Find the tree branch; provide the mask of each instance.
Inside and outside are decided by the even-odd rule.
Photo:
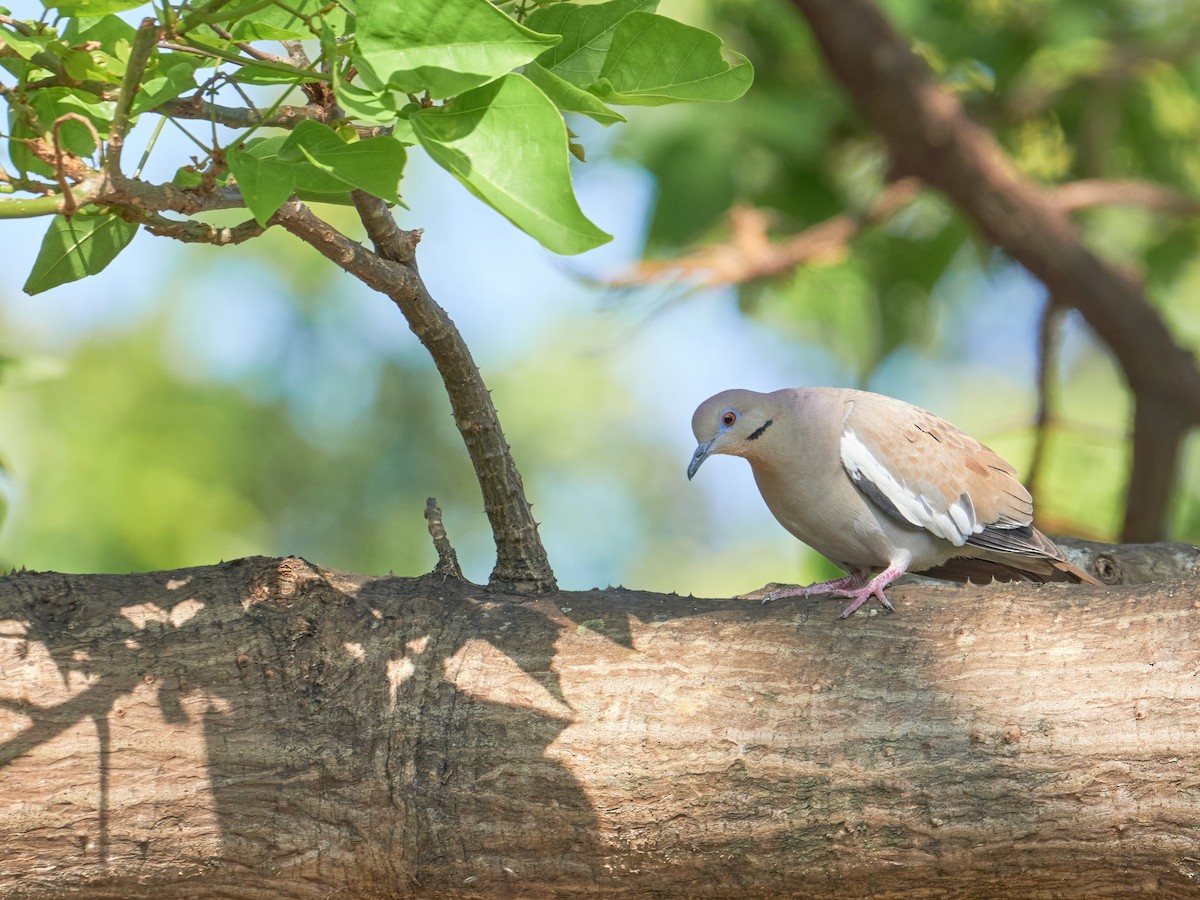
[[[525,496],[522,482],[499,423],[490,395],[463,339],[445,311],[430,297],[411,258],[420,233],[400,230],[381,201],[355,191],[354,198],[364,225],[380,252],[374,254],[321,220],[299,201],[290,200],[271,219],[368,286],[392,299],[403,313],[412,331],[428,350],[445,384],[456,422],[474,466],[497,547],[497,561],[490,580],[495,587],[521,593],[554,590],[556,583]]]
[[[139,26],[130,49],[124,77],[118,95],[113,119],[109,129],[107,149],[103,166],[103,170],[108,178],[115,183],[123,179],[120,162],[126,135],[130,125],[133,102],[140,88],[140,80],[153,51],[159,28],[154,18],[145,18]]]
[[[1021,175],[989,133],[969,120],[957,99],[937,85],[926,68],[870,0],[792,0],[810,24],[830,68],[849,91],[865,117],[885,139],[897,171],[916,176],[945,193],[985,236],[1040,279],[1059,303],[1077,308],[1118,359],[1139,405],[1148,401],[1157,412],[1144,420],[1162,425],[1170,417],[1189,426],[1200,421],[1200,369],[1193,354],[1176,342],[1165,323],[1132,278],[1088,251],[1053,196]],[[1163,528],[1165,506],[1152,511]],[[1165,496],[1157,490],[1143,498],[1147,501]],[[1141,475],[1135,472],[1130,483],[1132,489]]]
[[[909,178],[888,184],[864,214],[848,213],[832,217],[781,241],[771,241],[768,232],[768,215],[761,210],[743,205],[730,211],[731,237],[725,242],[707,245],[690,254],[668,260],[644,260],[630,271],[611,280],[613,286],[624,286],[668,280],[684,280],[705,286],[737,284],[786,274],[801,266],[843,259],[848,251],[848,245],[863,229],[885,220],[916,198],[921,188],[920,180]]]
[[[918,178],[904,178],[887,185],[865,214],[848,213],[835,216],[783,239],[772,241],[768,233],[768,213],[753,207],[740,206],[730,210],[730,237],[725,241],[707,244],[692,252],[674,258],[645,260],[608,282],[617,287],[681,280],[708,287],[736,284],[785,275],[802,266],[841,261],[849,251],[849,245],[864,229],[884,222],[916,199],[923,184]],[[1200,199],[1151,183],[1128,180],[1087,179],[1047,188],[1050,202],[1065,213],[1098,206],[1133,206],[1182,215],[1200,215]]]
[[[167,237],[186,243],[205,243],[220,246],[235,245],[259,236],[266,230],[251,219],[234,226],[216,226],[203,222],[192,220],[177,221],[149,212],[143,212],[139,215],[131,215],[130,218],[142,224],[148,232],[157,236]]]

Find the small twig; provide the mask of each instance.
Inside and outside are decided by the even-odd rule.
[[[181,221],[173,220],[157,214],[138,211],[140,212],[131,219],[142,224],[149,233],[174,239],[186,243],[204,243],[220,246],[236,245],[259,236],[265,231],[255,220],[248,220],[232,227],[221,227],[194,220]]]
[[[445,578],[454,578],[462,581],[464,577],[456,553],[450,542],[443,524],[442,512],[434,497],[429,497],[424,512],[427,523],[427,527],[433,542],[439,561],[434,571],[440,574]]]
[[[292,65],[291,60],[256,48],[250,43],[234,41],[231,34],[223,28],[214,23],[209,26],[219,37],[232,43],[249,56],[262,61]]]
[[[309,82],[324,82],[332,80],[332,76],[312,70],[299,71],[287,59],[280,62],[267,59],[248,59],[238,54],[204,46],[191,46],[174,42],[162,41],[158,46],[162,49],[202,56],[207,58],[224,60],[241,66],[252,65],[288,73]]]
[[[1049,189],[1049,200],[1064,213],[1097,206],[1135,206],[1158,211],[1189,215],[1200,215],[1200,200],[1178,191],[1156,184],[1132,180],[1082,179]]]
[[[102,144],[97,131],[89,119],[78,113],[67,113],[54,120],[52,131],[55,155],[55,175],[63,200],[61,209],[63,215],[71,216],[78,207],[69,181],[68,162],[79,162],[73,155],[64,153],[61,143],[60,130],[65,121],[78,121],[83,123],[91,133],[97,153],[101,152]]]

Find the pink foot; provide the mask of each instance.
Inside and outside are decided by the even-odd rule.
[[[762,599],[762,605],[775,600],[794,597],[805,597],[825,593],[833,593],[838,596],[853,596],[846,591],[854,591],[864,586],[867,582],[865,574],[861,569],[853,569],[851,573],[840,578],[807,586],[784,589],[770,593]]]
[[[887,598],[882,590],[906,572],[907,564],[893,564],[872,579],[863,586],[853,589],[840,588],[833,591],[836,595],[852,599],[852,603],[841,613],[841,618],[847,618],[863,605],[867,600],[874,596],[889,610],[895,610],[892,604]]]

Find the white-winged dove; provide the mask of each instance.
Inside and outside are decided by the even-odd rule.
[[[1066,561],[1058,547],[1032,525],[1033,501],[1010,465],[993,451],[926,410],[886,396],[851,389],[801,388],[764,393],[731,389],[707,399],[695,412],[691,425],[699,444],[687,469],[689,480],[712,453],[746,457],[766,506],[787,530],[849,573],[841,579],[774,592],[763,601],[828,592],[853,599],[841,616],[849,616],[872,596],[891,609],[883,590],[907,571],[955,581],[1022,580],[1035,582],[1062,581],[1100,585],[1099,581]]]

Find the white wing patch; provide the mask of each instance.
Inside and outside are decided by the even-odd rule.
[[[852,430],[846,429],[843,434],[840,447],[843,465],[850,477],[861,490],[887,512],[915,526],[921,527],[957,546],[962,546],[970,536],[983,531],[985,525],[977,521],[974,505],[967,493],[961,494],[957,501],[944,510],[935,509],[928,498],[902,483],[885,464],[876,457]],[[931,499],[939,506],[944,504],[943,497],[937,496]]]

